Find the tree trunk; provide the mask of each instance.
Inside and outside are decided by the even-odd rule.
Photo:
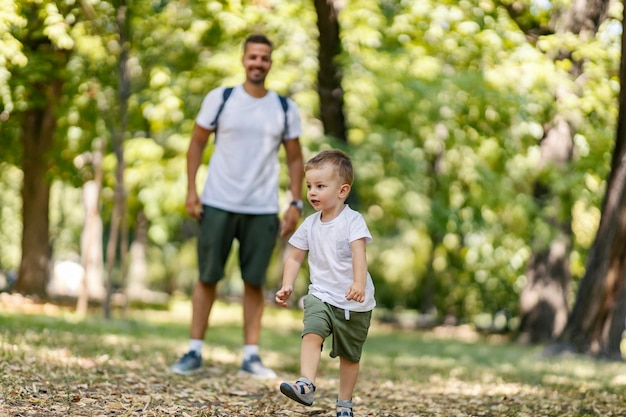
[[[148,290],[148,262],[147,258],[148,236],[148,222],[143,211],[140,211],[137,216],[135,236],[129,250],[129,259],[128,286],[127,293],[130,300],[134,300],[145,301],[145,295]]]
[[[89,299],[104,300],[103,269],[102,242],[103,232],[103,227],[99,209],[99,201],[100,185],[95,181],[89,181],[83,185],[83,195],[85,214],[85,218],[84,227],[81,238],[81,244],[82,262],[84,270],[84,275],[80,293],[77,302],[77,313],[81,316],[86,316],[88,308]]]
[[[106,250],[107,276],[105,302],[103,306],[103,316],[108,320],[111,316],[111,303],[113,292],[113,275],[114,267],[120,245],[120,239],[124,240],[125,234],[121,231],[126,225],[124,220],[126,208],[126,198],[124,184],[124,173],[125,167],[123,149],[123,144],[127,123],[128,116],[127,112],[130,93],[130,81],[127,67],[128,63],[130,37],[129,36],[129,20],[127,15],[128,11],[125,1],[121,1],[117,15],[117,24],[119,32],[120,54],[118,61],[118,80],[119,116],[116,120],[116,124],[113,128],[113,148],[117,159],[116,176],[116,184],[114,194],[114,206],[111,219],[109,239]],[[126,270],[124,263],[126,257],[124,253],[125,247],[120,250],[122,258],[120,271],[122,275],[121,283],[126,283],[123,275]]]
[[[93,180],[83,184],[83,198],[85,214],[84,228],[81,237],[81,253],[84,272],[83,284],[77,302],[77,313],[82,316],[87,315],[89,299],[95,299],[101,301],[105,299],[105,291],[103,277],[103,227],[100,209],[100,195],[102,187],[102,179],[103,175],[102,164],[104,141],[98,138],[94,144],[91,159],[94,176]]]
[[[22,169],[24,174],[22,191],[23,215],[22,257],[17,280],[14,291],[24,294],[45,297],[51,251],[51,246],[49,240],[49,212],[50,179],[46,176],[49,164],[48,154],[53,145],[56,126],[55,108],[62,94],[62,80],[54,79],[33,88],[33,94],[39,94],[43,96],[44,107],[26,110],[23,117],[23,156]]]
[[[320,112],[325,134],[345,142],[347,141],[345,118],[343,108],[342,72],[336,60],[341,51],[341,44],[339,36],[340,31],[338,17],[340,6],[338,0],[315,0],[314,2],[318,18],[317,23],[319,34],[319,51],[318,92],[320,99]]]
[[[556,238],[548,247],[533,254],[526,273],[527,283],[520,297],[520,310],[521,322],[519,340],[523,342],[544,342],[552,340],[559,335],[564,326],[563,317],[568,315],[567,296],[570,281],[569,254],[572,244],[570,219],[547,218],[544,220],[554,225]],[[609,0],[574,0],[570,8],[554,11],[550,24],[549,33],[574,33],[582,39],[591,39],[596,33],[601,23],[607,16]],[[573,124],[558,113],[552,123],[547,127],[541,148],[541,167],[552,165],[564,167],[571,161],[574,131]],[[541,204],[562,204],[562,200],[551,192],[548,184],[536,184],[537,195]],[[582,62],[574,60],[569,51],[561,52],[553,59],[560,60],[566,58],[571,59],[573,64],[569,74],[575,79],[583,73]],[[525,30],[530,35],[534,28]],[[556,101],[560,99],[557,94]]]
[[[547,250],[537,252],[532,255],[527,273],[528,280],[531,284],[525,287],[520,297],[521,323],[521,330],[518,341],[522,343],[541,343],[556,339],[567,323],[567,292],[569,288],[570,276],[569,268],[570,236],[564,233],[560,239],[556,239],[552,242]]]
[[[602,215],[597,235],[588,257],[585,275],[581,281],[574,307],[565,329],[552,349],[557,351],[570,350],[599,357],[618,360],[622,359],[620,346],[626,318],[626,287],[624,283],[626,276],[626,89],[622,88],[619,95],[619,110],[617,134],[610,175],[603,204]],[[620,79],[623,87],[626,77],[626,33],[626,19],[622,20],[622,52],[620,68]]]
[[[545,249],[536,249],[532,255],[526,273],[527,282],[520,296],[520,314],[521,320],[518,341],[522,343],[542,343],[554,340],[562,331],[567,321],[568,309],[567,297],[571,278],[569,259],[572,243],[571,219],[545,218],[555,231],[555,236]],[[573,135],[569,124],[562,116],[557,116],[552,126],[546,129],[547,133],[541,144],[541,158],[538,170],[550,166],[554,169],[565,171],[572,157],[573,149]],[[564,204],[560,197],[551,195],[548,184],[539,183],[535,184],[535,199],[540,206],[556,206]]]

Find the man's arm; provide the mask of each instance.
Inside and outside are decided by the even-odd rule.
[[[304,165],[301,147],[298,138],[291,140],[287,140],[283,142],[285,148],[286,154],[288,172],[290,180],[290,192],[294,199],[301,200],[302,192],[302,188],[304,173]],[[301,214],[298,208],[290,205],[285,214],[281,226],[281,237],[285,237],[291,234],[295,229]]]
[[[202,214],[202,206],[197,192],[196,183],[196,175],[202,161],[202,156],[210,135],[213,131],[195,124],[186,157],[187,161],[187,190],[186,209],[188,214],[193,218],[200,219]]]

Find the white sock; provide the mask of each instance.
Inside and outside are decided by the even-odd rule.
[[[201,355],[202,351],[203,344],[203,340],[197,339],[190,339],[189,342],[189,351],[193,351]]]
[[[258,345],[245,345],[243,346],[243,350],[244,360],[246,360],[250,358],[250,357],[254,355],[258,355],[259,351],[259,349]]]

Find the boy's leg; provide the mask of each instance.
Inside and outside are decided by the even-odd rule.
[[[314,382],[321,356],[321,349],[323,341],[322,337],[314,333],[307,333],[302,337],[301,352],[301,377],[294,383],[284,382],[280,384],[280,391],[286,396],[304,405],[309,406],[313,404],[314,398],[314,393],[316,389]]]
[[[321,357],[321,351],[323,340],[322,336],[312,333],[308,333],[302,337],[301,353],[300,357],[301,369],[301,375],[309,379],[310,381],[315,382],[317,371]]]
[[[357,362],[352,362],[340,356],[340,379],[338,399],[341,400],[351,400],[356,383],[359,374],[360,364]]]
[[[338,397],[338,401],[350,401],[356,384],[360,368],[360,361],[364,342],[365,344],[371,321],[371,311],[365,312],[350,312],[350,320],[344,320],[344,311],[340,309],[335,309],[335,325],[333,335],[333,347],[330,355],[340,357],[340,383]]]

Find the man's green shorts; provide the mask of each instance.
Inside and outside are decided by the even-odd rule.
[[[245,214],[229,212],[205,205],[200,223],[200,231],[197,246],[199,277],[202,282],[209,283],[216,283],[224,277],[224,268],[231,250],[232,244],[235,238],[239,243],[239,262],[243,279],[246,283],[257,286],[261,286],[265,283],[266,273],[276,242],[279,226],[279,221],[276,214]]]
[[[332,334],[333,336],[332,349],[329,355],[334,358],[338,356],[355,363],[360,361],[363,346],[367,336],[371,320],[372,311],[362,312],[349,312],[349,319],[346,319],[346,313],[344,309],[338,308],[322,301],[316,297],[309,294],[304,298],[304,328],[301,336],[311,333],[317,334],[325,339]]]

